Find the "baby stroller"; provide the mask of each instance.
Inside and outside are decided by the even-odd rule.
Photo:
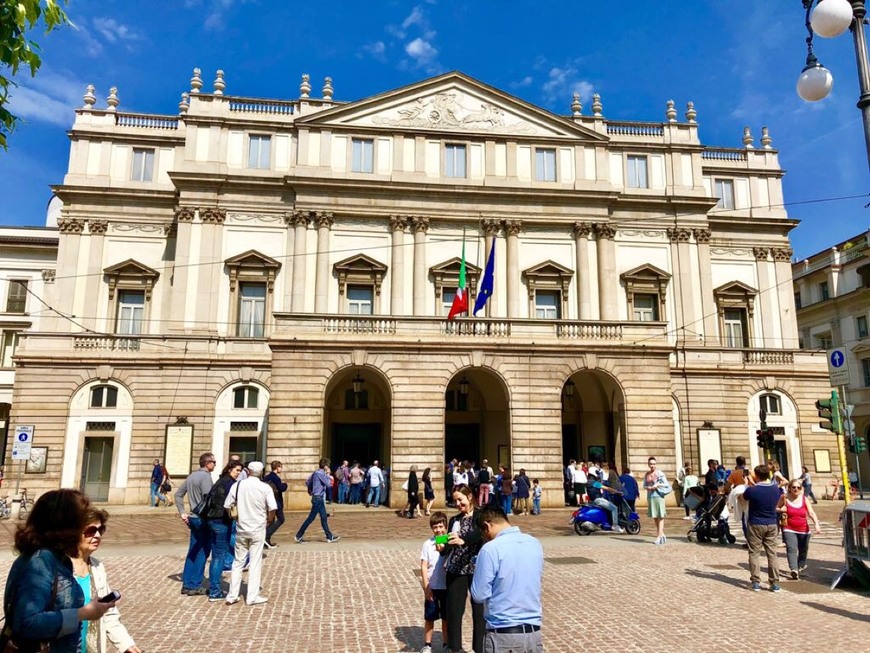
[[[720,544],[735,544],[736,538],[731,534],[728,522],[729,514],[726,508],[727,497],[719,494],[709,494],[705,499],[693,490],[699,490],[703,493],[703,488],[691,488],[688,495],[684,499],[689,508],[701,506],[700,514],[687,535],[687,539],[691,542],[696,540],[701,543],[718,540]]]

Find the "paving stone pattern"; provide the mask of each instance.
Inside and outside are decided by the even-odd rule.
[[[261,606],[209,604],[205,597],[185,597],[180,594],[180,574],[186,549],[184,529],[168,512],[113,515],[103,552],[111,584],[123,592],[122,619],[146,653],[209,651],[244,652],[379,652],[418,651],[422,645],[422,594],[416,576],[419,546],[429,530],[425,520],[401,520],[389,511],[341,511],[330,521],[343,540],[336,544],[325,544],[317,521],[309,530],[311,544],[295,545],[289,541],[304,515],[292,513],[278,538],[281,546],[265,555],[262,593],[271,599]],[[544,639],[546,651],[609,650],[632,651],[696,651],[712,648],[714,641],[744,641],[748,651],[777,651],[836,646],[843,650],[865,650],[870,633],[870,598],[853,592],[827,590],[830,580],[842,564],[842,551],[834,523],[811,544],[809,573],[804,581],[782,581],[783,593],[749,592],[747,552],[739,547],[691,544],[685,541],[686,522],[670,521],[670,541],[665,547],[652,546],[648,525],[640,536],[577,536],[567,530],[567,511],[553,511],[540,517],[519,517],[513,521],[542,539],[546,558],[544,570]],[[8,541],[11,523],[2,522],[0,539]],[[464,627],[466,646],[470,646],[471,626],[467,615]],[[11,558],[4,554],[0,571],[5,577]],[[833,503],[821,516],[837,515]],[[786,568],[784,548],[780,550],[781,568]],[[440,650],[440,635],[436,634],[436,651]]]

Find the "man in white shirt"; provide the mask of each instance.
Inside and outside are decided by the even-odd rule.
[[[467,462],[463,462],[463,463],[456,467],[454,471],[453,477],[454,483],[454,488],[462,485],[469,486],[469,477],[468,473],[466,469]]]
[[[378,507],[380,500],[381,486],[384,480],[383,475],[379,467],[379,461],[375,460],[367,473],[369,488],[366,504],[366,507]]]
[[[586,494],[588,478],[586,474],[578,463],[575,463],[571,471],[571,477],[573,489],[575,496],[576,505],[580,505],[583,500],[583,495]]]
[[[250,556],[246,603],[250,606],[266,603],[268,599],[259,594],[261,577],[263,550],[266,536],[267,524],[274,520],[277,508],[274,493],[268,484],[262,482],[261,478],[264,467],[263,463],[255,461],[248,464],[248,477],[232,486],[225,500],[224,507],[228,509],[235,504],[238,510],[237,529],[234,560],[232,567],[229,591],[226,597],[226,605],[232,605],[239,601],[241,578],[246,556]]]

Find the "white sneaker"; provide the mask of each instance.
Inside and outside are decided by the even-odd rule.
[[[236,603],[238,603],[239,599],[238,597],[233,598],[227,597],[225,601],[226,605],[233,605]]]
[[[426,644],[422,648],[420,653],[432,653],[432,648],[430,645]]]
[[[618,526],[617,526],[613,528],[613,532],[618,533],[616,534],[621,534],[625,532],[623,528]]]
[[[252,599],[247,601],[247,606],[252,606],[267,603],[269,598],[262,596],[258,595]]]

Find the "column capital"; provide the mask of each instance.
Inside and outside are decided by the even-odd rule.
[[[191,207],[175,207],[174,215],[176,222],[192,222],[194,218],[195,213],[195,209]]]
[[[586,222],[581,222],[579,221],[574,223],[573,228],[573,233],[576,238],[587,238],[592,233],[593,227],[592,223]]]
[[[755,259],[759,261],[764,261],[768,260],[768,256],[770,251],[769,248],[763,247],[753,247],[752,249]]]
[[[414,216],[408,219],[411,224],[415,233],[419,233],[421,232],[426,233],[430,226],[430,221],[428,217],[418,216]]]
[[[692,231],[694,236],[697,243],[701,244],[705,244],[709,243],[711,236],[711,230],[707,229],[693,229]]]
[[[88,219],[88,230],[89,234],[94,235],[102,235],[106,233],[108,225],[108,222],[105,220],[100,220]]]
[[[43,269],[41,272],[42,278],[44,283],[54,283],[56,276],[56,269]]]
[[[212,224],[221,224],[225,222],[226,218],[226,211],[222,209],[209,207],[210,208],[200,208],[200,218],[203,223]]]
[[[780,262],[790,262],[792,257],[794,254],[794,250],[789,247],[784,248],[772,248],[771,252],[775,261]]]
[[[593,223],[593,230],[596,236],[599,240],[603,239],[614,240],[616,233],[616,229],[608,223]]]
[[[333,212],[318,211],[313,214],[313,221],[315,222],[318,229],[323,228],[331,229],[331,228],[334,223]]]
[[[405,227],[409,224],[410,220],[407,216],[395,215],[389,215],[389,221],[390,231],[394,232],[397,231],[404,231]]]
[[[487,219],[482,222],[485,236],[490,237],[497,236],[501,228],[501,224],[500,221],[492,219]]]
[[[667,233],[668,237],[671,242],[689,242],[692,234],[692,230],[685,228],[668,228]]]
[[[508,236],[518,236],[523,227],[523,224],[521,220],[504,220],[504,227],[505,231]]]
[[[285,222],[295,227],[307,227],[310,219],[310,212],[297,210],[290,213],[285,214]]]
[[[58,229],[61,234],[81,234],[84,227],[84,221],[74,218],[60,218],[58,221]]]

